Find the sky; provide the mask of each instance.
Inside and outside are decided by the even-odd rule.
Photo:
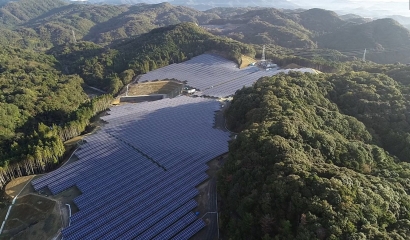
[[[408,2],[408,0],[393,0],[395,1],[387,0],[361,0],[361,2]]]

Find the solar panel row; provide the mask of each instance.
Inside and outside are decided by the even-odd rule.
[[[81,211],[77,214],[73,216],[72,220],[77,220],[71,225],[73,226],[71,231],[75,231],[76,225],[80,228],[81,224],[85,224],[86,221],[92,221],[97,218],[102,214],[108,214],[113,208],[119,207],[117,213],[121,208],[121,203],[129,201],[140,201],[151,196],[152,195],[157,192],[163,192],[163,188],[175,182],[181,182],[191,176],[183,176],[182,174],[178,174],[169,179],[162,179],[161,178],[162,182],[156,181],[137,190],[131,191],[131,195],[126,192],[133,189],[127,189],[126,191],[122,191],[118,193],[120,195],[114,195],[114,197],[107,198],[108,203],[103,204],[98,202],[93,202],[93,211]],[[200,168],[196,171],[200,173],[204,171],[204,168]],[[115,201],[115,199],[119,196],[122,198]],[[190,175],[195,175],[198,173],[194,172]],[[186,174],[190,172],[184,172],[183,174],[188,175]],[[98,208],[98,212],[94,211]],[[131,186],[135,187],[134,185]]]
[[[185,240],[190,238],[194,235],[201,229],[205,226],[204,222],[200,219],[197,220],[186,228],[184,229],[171,239],[174,240]]]
[[[168,226],[167,229],[162,232],[154,238],[153,239],[159,240],[166,239],[170,239],[179,232],[194,221],[197,219],[190,214],[189,214],[183,218],[179,219],[179,220],[174,222],[173,224]]]
[[[196,216],[191,211],[187,214],[185,213],[190,210],[197,206],[197,204],[194,200],[190,200],[190,201],[182,206],[177,210],[171,214],[166,217],[162,219],[143,233],[137,236],[137,239],[145,240],[146,239],[151,239],[155,236],[162,232],[169,226],[175,222],[180,221],[180,217],[182,219],[185,225],[185,226],[197,219],[196,218]],[[182,215],[186,214],[185,216]],[[192,219],[192,221],[189,220]]]
[[[260,71],[235,79],[231,81],[226,82],[214,87],[206,89],[200,93],[204,96],[209,96],[221,98],[230,96],[235,94],[235,92],[243,87],[249,87],[253,85],[256,81],[262,77],[270,76],[275,75],[281,73],[287,73],[291,70],[287,69],[288,70],[276,70],[264,71]],[[311,69],[294,69],[294,71],[308,72],[312,72]]]
[[[267,71],[260,69],[255,66],[251,66],[241,69],[239,69],[235,63],[219,56],[211,54],[203,54],[181,63],[174,64],[152,71],[140,77],[140,81],[147,81],[167,79],[173,78],[182,81],[186,81],[188,85],[201,91],[198,95],[217,97],[221,98],[233,95],[236,91],[244,86],[249,87],[260,78],[266,76],[271,76],[280,73],[287,73],[290,71],[298,71],[316,73],[313,69],[308,68],[296,69],[285,69],[279,70],[275,68]]]
[[[197,217],[191,211],[197,204],[193,199],[198,193],[195,187],[209,177],[204,173],[209,167],[205,164],[213,158],[227,152],[228,133],[213,128],[214,122],[214,112],[220,108],[220,103],[214,100],[182,97],[153,102],[113,107],[109,116],[103,117],[108,123],[98,132],[85,138],[85,143],[75,152],[79,160],[62,167],[32,182],[34,188],[38,190],[47,187],[55,194],[75,185],[83,193],[74,200],[80,211],[71,216],[71,225],[62,231],[64,239],[146,239],[166,235],[170,237],[188,237],[201,229],[205,224],[199,219],[202,225],[196,223]],[[154,162],[166,167],[161,168]],[[189,230],[183,230],[189,226]]]
[[[191,212],[190,212],[193,208],[197,206],[196,202],[192,199],[180,207],[180,202],[171,203],[173,204],[168,207],[163,209],[163,211],[159,211],[156,215],[149,218],[145,220],[135,227],[134,227],[120,235],[119,238],[128,239],[132,239],[138,236],[143,239],[150,239],[154,236],[162,231],[164,227],[166,227],[176,221],[188,212],[188,215],[193,216],[194,221],[197,217]]]
[[[170,65],[150,72],[140,77],[140,81],[150,81],[158,79],[171,79],[173,78],[182,81],[187,81],[189,85],[198,89],[203,90],[234,79],[259,71],[258,67],[248,67],[240,70],[235,63],[222,57],[211,54],[203,54],[185,62]]]
[[[158,174],[152,171],[147,173],[143,173],[142,177],[137,174],[122,176],[120,178],[116,178],[110,183],[117,188],[111,189],[113,188],[104,189],[103,185],[96,185],[94,189],[86,192],[74,200],[77,206],[81,209],[86,209],[78,214],[72,217],[76,217],[81,218],[81,215],[88,215],[87,206],[93,205],[93,209],[98,208],[98,202],[100,202],[100,198],[103,198],[109,201],[115,199],[118,195],[125,196],[123,195],[130,191],[132,192],[135,187],[141,185],[142,185],[140,192],[143,189],[148,188],[152,185],[159,184],[161,181],[166,180],[170,181],[173,178],[177,178],[192,171],[196,169],[200,169],[203,171],[207,171],[207,166],[202,163],[200,164],[193,163],[183,169],[177,169],[175,170],[176,174],[172,175],[174,173],[164,174]],[[185,166],[180,166],[182,168]]]

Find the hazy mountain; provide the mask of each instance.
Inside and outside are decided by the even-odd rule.
[[[340,51],[360,50],[350,55],[359,56],[365,48],[380,51],[388,49],[385,55],[373,55],[369,52],[369,59],[380,62],[388,62],[403,61],[406,51],[392,53],[391,49],[402,49],[410,44],[409,31],[392,19],[367,22],[371,20],[353,14],[341,16],[332,11],[315,8],[308,10],[297,9],[291,10],[283,10],[272,8],[249,7],[245,8],[216,8],[206,11],[201,11],[185,6],[176,6],[169,3],[125,5],[99,4],[69,4],[56,0],[22,0],[11,2],[0,7],[0,17],[2,32],[0,43],[28,47],[42,50],[61,44],[74,41],[73,30],[77,40],[84,40],[108,45],[114,41],[142,34],[156,28],[186,22],[191,22],[199,24],[214,34],[229,37],[236,40],[252,44],[266,44],[289,48],[316,49],[318,44],[319,48],[328,48]],[[406,23],[407,18],[398,16],[393,17]]]
[[[283,47],[294,48],[316,48],[315,44],[312,40],[314,35],[327,33],[351,24],[339,18],[335,12],[319,9],[313,9],[296,13],[286,13],[280,10],[271,8],[253,9],[241,14],[233,15],[230,17],[212,20],[208,23],[212,26],[204,26],[211,28],[213,33],[225,35],[235,39],[249,43],[260,44],[275,44]]]
[[[340,15],[339,18],[343,20],[347,20],[356,19],[363,18],[362,16],[355,14],[343,14],[345,15]]]
[[[293,3],[307,9],[312,8],[321,8],[330,10],[338,12],[340,14],[357,14],[364,17],[368,17],[379,18],[386,17],[390,15],[397,15],[410,16],[409,6],[409,2],[401,2],[392,0],[388,2],[378,1],[369,1],[347,0],[334,0],[330,1],[316,0],[305,1],[307,0],[292,0],[292,4]]]
[[[218,1],[196,0],[88,0],[87,3],[99,4],[103,3],[110,4],[134,4],[141,3],[154,4],[164,2],[168,2],[174,5],[178,5],[187,6],[195,8],[199,10],[206,10],[217,7],[246,7],[250,6],[257,7],[255,6],[262,7],[289,8],[294,8],[301,7],[287,0],[278,0],[274,1],[264,0],[256,0],[248,1],[238,0]]]
[[[68,5],[64,1],[56,0],[43,0],[39,1],[25,0],[19,1],[12,1],[14,2],[7,1],[3,1],[3,3],[8,3],[3,5],[0,9],[0,24],[9,25],[13,25],[23,23],[29,20],[56,9],[63,6]]]
[[[365,48],[368,50],[368,59],[379,63],[404,62],[409,62],[410,50],[408,47],[410,42],[410,31],[402,26],[396,21],[392,19],[379,19],[367,23],[354,25],[342,28],[327,34],[319,36],[314,39],[318,42],[320,48],[329,48],[338,50],[350,55],[355,55],[362,54]]]
[[[2,31],[2,35],[0,41],[4,43],[12,43],[37,48],[48,48],[54,45],[73,41],[72,30],[75,33],[77,40],[86,40],[98,43],[108,43],[115,40],[145,33],[155,28],[185,22],[192,22],[203,24],[220,16],[213,13],[206,13],[191,8],[180,6],[175,6],[168,3],[155,4],[123,5],[66,4],[62,2],[47,0],[54,3],[49,5],[54,7],[51,9],[44,9],[44,2],[35,0],[24,0],[17,2],[7,4],[0,9],[1,19],[5,27],[14,29],[14,31]],[[58,2],[60,5],[54,6]]]
[[[388,18],[391,18],[397,21],[403,25],[410,25],[410,17],[401,16],[399,15],[390,15],[392,16],[388,16]]]
[[[331,11],[315,8],[300,13],[299,16],[301,25],[310,30],[317,32],[327,32],[332,31],[346,24],[336,13]]]
[[[274,1],[262,0],[258,0],[244,1],[240,0],[218,1],[196,0],[175,0],[173,1],[169,1],[173,4],[179,5],[196,6],[208,6],[209,8],[220,7],[245,7],[249,6],[254,7],[264,7],[285,8],[295,8],[299,7],[299,6],[287,0],[278,0]]]

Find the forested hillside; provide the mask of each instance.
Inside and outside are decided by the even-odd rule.
[[[394,61],[405,62],[410,61],[408,45],[410,41],[410,31],[405,28],[393,19],[380,19],[374,21],[349,27],[345,27],[328,34],[323,35],[316,38],[321,48],[330,48],[348,52],[362,51],[363,52],[366,47],[369,50],[368,55],[368,59],[381,63],[393,63]]]
[[[77,75],[65,75],[56,69],[57,60],[52,56],[19,49],[0,47],[0,162],[0,186],[17,176],[43,172],[58,162],[66,151],[62,142],[83,132],[91,117],[100,111],[107,108],[111,98],[110,96],[105,96],[89,101],[82,89],[83,80]]]
[[[253,87],[243,89],[237,93],[227,114],[229,126],[237,130],[243,130],[231,144],[229,157],[220,174],[218,189],[223,200],[221,227],[231,239],[406,239],[410,234],[409,176],[410,154],[402,152],[409,150],[409,111],[408,88],[385,75],[360,72],[351,72],[341,75],[316,75],[295,73],[260,79]]]
[[[285,11],[269,8],[217,8],[204,12],[167,3],[128,5],[80,5],[58,0],[25,0],[4,2],[0,0],[0,187],[15,177],[44,172],[54,168],[68,151],[63,142],[85,132],[93,117],[110,106],[113,97],[138,75],[170,64],[178,63],[207,52],[215,52],[240,64],[242,55],[261,58],[264,44],[266,57],[284,68],[310,67],[327,73],[317,75],[293,73],[260,79],[254,86],[238,91],[226,113],[228,127],[239,134],[230,144],[229,158],[220,171],[218,189],[221,199],[220,230],[227,239],[408,239],[410,229],[410,67],[400,63],[410,62],[409,54],[410,32],[391,18],[371,21],[353,15],[339,16],[333,12],[320,9]],[[83,90],[85,84],[99,88],[110,94],[89,99]],[[368,51],[366,59],[387,65],[358,61],[366,47]]]
[[[131,81],[133,76],[153,70],[157,68],[180,62],[209,51],[216,51],[222,54],[228,58],[239,63],[242,54],[254,56],[256,51],[250,46],[233,40],[228,38],[218,37],[211,34],[192,23],[184,23],[156,29],[150,32],[128,40],[111,45],[109,49],[104,49],[95,44],[88,42],[82,42],[75,44],[70,44],[51,49],[50,53],[56,56],[63,68],[70,73],[80,74],[89,85],[97,87],[114,94]]]
[[[13,26],[19,24],[24,23],[30,20],[60,8],[61,7],[67,5],[67,3],[61,0],[44,0],[40,1],[26,0],[21,0],[19,1],[11,1],[6,4],[0,8],[0,25],[2,24],[8,26]]]
[[[365,47],[368,51],[367,59],[381,63],[410,62],[407,46],[410,40],[408,30],[394,21],[385,19],[368,22],[363,19],[348,15],[340,17],[334,12],[321,9],[287,11],[270,8],[217,8],[205,11],[201,11],[182,6],[174,6],[169,3],[126,5],[109,5],[75,4],[59,0],[53,1],[20,0],[10,2],[0,7],[0,30],[4,33],[0,38],[0,43],[10,45],[43,51],[59,45],[74,42],[73,31],[77,40],[89,41],[106,46],[114,42],[146,33],[156,28],[187,22],[196,23],[204,27],[214,34],[228,37],[249,44],[259,44],[273,45],[292,49],[297,48],[304,51],[328,48],[340,51],[351,57],[361,57]]]
[[[74,31],[77,40],[82,40],[92,41],[96,43],[108,44],[115,40],[122,39],[148,32],[154,28],[166,26],[188,21],[203,24],[214,18],[219,18],[216,14],[206,13],[185,7],[176,6],[166,3],[149,5],[145,4],[135,5],[97,5],[69,4],[61,1],[51,1],[53,4],[45,2],[32,0],[22,0],[7,4],[0,9],[0,19],[2,19],[4,28],[14,29],[13,34],[4,39],[0,38],[0,42],[7,43],[16,43],[17,46],[22,46],[37,49],[46,49],[58,45],[74,41],[72,31]],[[44,8],[48,5],[49,9]]]
[[[136,74],[144,73],[162,66],[183,61],[208,51],[215,51],[235,61],[239,62],[243,53],[254,57],[255,51],[251,46],[226,38],[216,37],[192,23],[185,23],[156,29],[148,33],[123,41],[117,42],[109,48],[104,48],[92,42],[81,42],[62,45],[51,49],[49,55],[11,47],[0,47],[0,86],[2,90],[0,94],[0,186],[16,176],[42,172],[53,167],[61,158],[65,152],[63,142],[80,134],[85,130],[90,120],[93,116],[109,107],[112,99],[110,95],[98,97],[89,101],[82,88],[84,83],[101,88],[115,95],[122,87],[130,82]]]

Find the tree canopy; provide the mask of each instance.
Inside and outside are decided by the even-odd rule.
[[[398,134],[392,137],[379,129],[385,127],[387,132],[394,131],[398,121],[408,122],[406,120],[392,117],[408,105],[408,100],[402,97],[400,85],[386,75],[354,72],[341,75],[319,74],[303,74],[294,72],[288,75],[280,75],[260,79],[253,87],[243,89],[237,92],[227,113],[229,127],[241,132],[236,139],[231,142],[229,158],[220,172],[218,188],[222,197],[222,206],[221,227],[231,239],[404,239],[410,234],[409,185],[408,180],[410,155],[393,155],[394,149],[388,150],[391,146],[385,146],[386,140],[405,141],[406,137]],[[408,134],[409,130],[403,130],[404,134]]]

